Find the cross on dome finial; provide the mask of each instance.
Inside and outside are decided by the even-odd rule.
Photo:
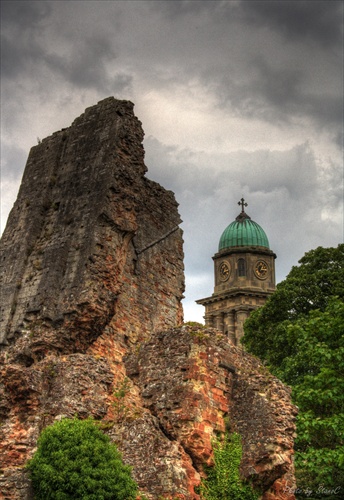
[[[246,207],[249,205],[245,202],[244,198],[240,198],[242,199],[238,202],[238,205],[241,205],[242,210],[241,213],[244,213],[244,207]]]

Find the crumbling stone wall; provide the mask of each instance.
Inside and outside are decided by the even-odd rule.
[[[213,465],[212,441],[215,436],[227,432],[236,431],[243,437],[243,457],[240,474],[262,492],[264,500],[295,498],[290,492],[295,489],[293,458],[293,442],[295,435],[296,408],[290,402],[290,391],[276,378],[270,374],[258,359],[248,354],[240,347],[233,346],[224,335],[215,329],[186,325],[181,327],[159,333],[141,347],[140,351],[128,357],[126,361],[127,372],[133,381],[140,389],[143,406],[158,419],[160,428],[171,441],[179,444],[191,459],[194,468],[202,477],[205,464]],[[194,474],[190,482],[197,487],[199,478]],[[135,470],[141,467],[135,462]],[[181,493],[176,488],[174,493]]]
[[[0,398],[1,438],[1,462],[6,469],[4,476],[8,477],[10,467],[22,466],[31,453],[40,430],[58,415],[91,415],[99,419],[106,413],[116,379],[124,374],[122,358],[128,347],[147,338],[157,330],[167,328],[182,322],[183,316],[181,301],[184,289],[183,256],[181,222],[174,195],[146,177],[147,168],[144,163],[143,134],[141,122],[134,116],[132,102],[117,100],[111,97],[89,108],[67,128],[53,134],[31,149],[18,196],[1,240],[0,281],[2,294],[0,319],[1,369]],[[74,357],[83,355],[83,365],[90,379],[83,385],[84,371]],[[107,375],[103,374],[102,359],[106,359]],[[81,390],[83,396],[77,404],[74,398]]]
[[[152,331],[173,325],[182,319],[181,298],[184,290],[182,242],[178,209],[173,194],[145,177],[144,151],[142,146],[143,132],[140,121],[134,116],[132,103],[109,98],[88,109],[68,128],[55,133],[31,149],[17,200],[11,212],[1,243],[0,273],[3,299],[1,305],[0,342],[5,343],[22,334],[34,322],[45,322],[46,328],[53,332],[51,339],[57,350],[61,350],[66,330],[77,332],[73,343],[69,342],[71,349],[87,348],[90,340],[97,338],[113,318],[116,309],[117,327],[129,337],[144,337]],[[126,321],[128,316],[140,318],[136,323]]]
[[[133,465],[133,474],[141,489],[153,500],[163,496],[170,499],[199,500],[195,489],[204,473],[204,464],[212,465],[211,441],[214,435],[225,431],[228,418],[232,429],[241,433],[244,441],[243,475],[264,490],[264,500],[292,500],[295,496],[284,493],[286,484],[291,489],[294,485],[292,457],[295,409],[290,403],[289,390],[265,371],[259,362],[232,345],[218,331],[194,326],[182,326],[181,300],[184,289],[182,236],[177,204],[172,193],[146,178],[141,124],[134,115],[132,103],[109,98],[86,110],[71,126],[45,139],[31,150],[20,190],[1,242],[1,280],[2,292],[0,366],[0,499],[31,500],[33,495],[24,465],[33,454],[39,434],[44,427],[63,417],[95,418],[118,446],[126,463]],[[118,401],[116,390],[125,381],[129,385],[124,400]]]

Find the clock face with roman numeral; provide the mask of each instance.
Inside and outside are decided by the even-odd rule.
[[[231,268],[229,262],[225,261],[222,261],[219,266],[219,276],[222,281],[224,281],[228,280],[229,277],[231,272]]]
[[[265,261],[260,260],[256,263],[254,271],[256,276],[260,279],[266,279],[268,274],[268,266]]]

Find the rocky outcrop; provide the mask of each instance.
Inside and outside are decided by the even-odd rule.
[[[212,438],[230,428],[243,436],[244,451],[241,474],[264,492],[263,499],[293,499],[294,478],[292,461],[295,409],[291,404],[289,390],[267,372],[260,362],[233,345],[220,332],[197,325],[182,326],[181,300],[184,289],[182,236],[177,206],[173,194],[145,177],[143,131],[130,102],[109,98],[86,110],[71,126],[45,139],[31,150],[20,190],[1,242],[1,281],[3,300],[1,307],[0,394],[0,499],[31,500],[33,495],[24,465],[33,454],[39,434],[44,427],[63,417],[93,417],[118,446],[126,463],[133,466],[133,474],[141,489],[152,500],[162,497],[189,500],[199,499],[195,489],[204,473],[204,464],[212,465]]]
[[[179,215],[173,194],[145,177],[144,151],[142,146],[143,132],[140,121],[133,115],[133,103],[108,98],[87,110],[68,128],[55,133],[31,149],[17,200],[12,210],[2,238],[0,267],[3,298],[1,307],[0,342],[7,343],[23,335],[35,324],[49,336],[50,351],[83,350],[100,335],[116,314],[117,327],[132,341],[156,330],[173,325],[182,318],[181,300],[184,289],[182,241]],[[40,347],[36,345],[34,355],[43,357]]]
[[[215,436],[230,431],[238,432],[242,437],[243,444],[242,477],[249,481],[260,491],[264,492],[263,499],[291,499],[290,491],[295,489],[293,471],[293,442],[295,431],[296,408],[290,403],[290,390],[268,372],[258,359],[229,343],[227,338],[215,329],[186,325],[181,327],[159,333],[141,347],[138,353],[128,357],[126,361],[127,372],[140,391],[143,407],[157,418],[162,431],[173,443],[178,443],[191,459],[194,469],[203,476],[203,464],[213,465],[212,442]],[[198,484],[198,477],[194,475],[189,478],[194,487]],[[133,463],[137,471],[140,463]]]

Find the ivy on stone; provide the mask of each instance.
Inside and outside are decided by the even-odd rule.
[[[202,500],[257,500],[259,496],[248,483],[243,482],[240,476],[240,466],[242,455],[242,447],[240,434],[232,433],[231,435],[227,434],[221,439],[217,439],[213,442],[214,466],[207,470],[207,478],[202,481],[200,488],[200,492]]]

